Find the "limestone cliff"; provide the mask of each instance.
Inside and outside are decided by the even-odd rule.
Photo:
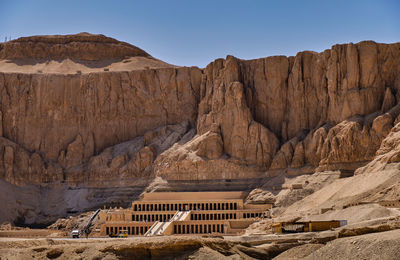
[[[232,167],[213,167],[219,160],[215,154],[219,154],[222,160],[258,168],[261,176],[265,176],[263,171],[268,170],[272,175],[287,172],[291,174],[310,173],[315,170],[334,169],[353,170],[373,159],[380,144],[391,128],[399,113],[398,104],[400,84],[400,44],[377,44],[373,42],[363,42],[356,44],[336,45],[322,53],[302,52],[293,57],[279,56],[247,61],[228,56],[226,60],[216,60],[205,68],[200,90],[200,99],[197,123],[197,136],[208,135],[211,129],[220,129],[216,134],[221,135],[223,152],[213,153],[212,158],[206,156],[193,158],[184,155],[188,151],[182,151],[182,155],[177,157],[186,166],[183,170],[176,165],[181,164],[175,161],[172,170],[161,164],[157,172],[184,172],[190,179],[193,169],[198,170],[201,161],[206,161],[203,171],[212,176],[232,175]],[[173,146],[171,156],[177,156]],[[209,149],[221,150],[219,145]],[[162,157],[167,157],[168,149]],[[209,142],[207,138],[202,142]]]
[[[100,71],[93,73],[60,73],[2,72],[0,66],[0,179],[19,186],[34,184],[49,188],[57,186],[94,189],[138,185],[144,189],[155,177],[163,182],[149,185],[153,188],[174,189],[185,187],[195,189],[246,189],[262,185],[265,178],[281,174],[301,174],[327,169],[353,170],[373,160],[382,142],[399,120],[400,60],[400,43],[380,44],[368,41],[355,44],[336,45],[321,53],[307,51],[299,53],[294,57],[275,56],[253,60],[241,60],[231,56],[213,61],[204,69],[179,67],[158,63],[157,68],[145,68],[126,71]],[[68,36],[43,36],[23,38],[0,45],[0,58],[8,63],[17,63],[19,59],[28,58],[36,61],[62,59],[102,61],[108,59],[123,60],[132,57],[154,58],[138,48],[104,36],[85,34]],[[80,210],[102,204],[96,200],[75,208]]]

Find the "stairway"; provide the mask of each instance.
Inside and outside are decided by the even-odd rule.
[[[155,235],[155,231],[156,233],[159,229],[159,228],[162,224],[162,222],[156,221],[148,230],[144,235],[145,236],[151,236]]]
[[[173,217],[172,217],[171,221],[182,221],[186,220],[187,216],[188,217],[190,213],[190,211],[177,211]]]

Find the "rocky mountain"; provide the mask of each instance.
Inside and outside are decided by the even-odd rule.
[[[261,186],[271,178],[278,176],[294,176],[329,170],[339,170],[351,173],[386,153],[391,152],[390,162],[400,162],[398,153],[381,147],[396,146],[398,142],[387,140],[399,121],[400,59],[400,43],[382,44],[369,41],[337,45],[321,53],[307,51],[298,53],[295,57],[276,56],[251,60],[242,60],[231,56],[216,60],[203,69],[173,66],[155,59],[141,49],[104,36],[83,33],[75,35],[26,37],[0,44],[0,178],[8,190],[13,190],[12,195],[0,194],[8,206],[0,210],[0,220],[18,220],[22,223],[45,223],[70,211],[81,211],[105,205],[126,205],[144,190],[217,190],[250,189]],[[66,69],[50,70],[54,60],[63,65],[67,59],[76,64]],[[49,193],[54,194],[52,207],[39,203],[48,198]],[[40,64],[48,64],[45,71],[34,71]],[[26,202],[28,196],[32,201]]]

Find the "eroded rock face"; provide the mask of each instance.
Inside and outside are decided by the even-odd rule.
[[[6,111],[2,117],[3,137],[19,146],[25,153],[6,149],[6,158],[1,157],[7,166],[0,169],[11,183],[41,183],[62,180],[62,171],[86,163],[95,155],[100,153],[107,147],[136,138],[156,128],[185,121],[194,126],[196,120],[198,93],[202,71],[195,68],[178,68],[180,69],[149,70],[120,73],[106,73],[78,75],[0,74],[1,111]],[[32,166],[28,158],[35,153],[43,159],[42,164],[36,163],[39,167]],[[140,153],[142,159],[152,162],[154,158],[148,159],[149,151]],[[15,166],[21,164],[21,167],[11,167],[13,154],[22,158],[14,161]],[[48,174],[48,178],[37,177]]]
[[[83,150],[82,158],[90,156],[101,151],[108,146],[132,139],[154,128],[171,124],[175,124],[186,120],[194,124],[196,119],[197,110],[198,88],[200,84],[201,70],[194,68],[182,68],[178,69],[170,69],[135,71],[122,73],[97,73],[81,75],[48,75],[0,74],[1,110],[4,111],[2,121],[4,136],[16,142],[31,151],[37,151],[43,154],[47,159],[56,160],[59,156],[60,151],[66,149],[71,144],[71,149],[80,142]]]
[[[398,114],[382,115],[376,114],[372,126],[351,117],[368,115],[379,111],[388,112],[396,103],[396,95],[399,83],[398,44],[387,45],[370,42],[364,42],[357,44],[337,45],[323,53],[303,52],[293,57],[272,57],[248,61],[239,60],[229,55],[226,60],[219,59],[209,65],[204,71],[194,68],[172,68],[115,73],[96,73],[85,75],[44,75],[2,74],[0,81],[2,101],[2,132],[4,136],[31,152],[36,152],[46,160],[55,162],[65,169],[85,163],[109,146],[133,139],[156,127],[187,121],[193,126],[197,124],[197,135],[201,136],[210,131],[214,132],[200,142],[197,154],[208,160],[215,160],[224,155],[245,165],[255,165],[261,169],[299,168],[308,164],[316,166],[337,163],[371,160],[381,141],[390,130],[393,118]],[[40,44],[61,45],[63,50],[56,55],[75,55],[69,49],[71,44],[113,44],[124,46],[128,45],[103,36],[81,34],[74,36],[34,37],[17,39],[14,44],[32,44],[37,48]],[[112,168],[121,167],[127,159],[119,156],[112,162]],[[150,162],[154,159],[150,150],[139,153]],[[359,153],[351,147],[353,142],[360,142]],[[8,166],[13,154],[8,148],[6,162]],[[12,168],[6,167],[5,171],[10,172]],[[1,52],[8,53],[4,47]],[[120,48],[110,46],[112,50]]]
[[[130,141],[125,142],[109,147],[98,155],[91,157],[89,161],[80,167],[73,167],[66,170],[66,181],[72,183],[85,183],[90,186],[100,186],[99,183],[104,183],[104,187],[109,182],[127,183],[136,182],[140,179],[150,179],[153,175],[153,162],[158,155],[171,146],[182,139],[185,134],[190,130],[190,126],[187,121],[176,125],[170,125],[158,128],[148,132],[144,136],[140,136]]]
[[[384,170],[388,164],[395,163],[400,163],[400,123],[397,123],[390,131],[389,133],[381,143],[379,149],[377,150],[376,155],[370,163],[365,166],[358,169],[355,173],[358,174],[374,171]]]
[[[153,162],[158,155],[180,140],[190,129],[190,124],[187,120],[179,124],[163,126],[147,132],[144,136],[139,136],[129,141],[121,143],[107,148],[97,155],[91,155],[88,160],[85,157],[85,152],[81,137],[79,135],[72,143],[68,145],[67,152],[62,151],[62,155],[67,154],[58,158],[58,162],[52,161],[46,161],[37,153],[31,153],[19,145],[5,138],[0,138],[0,153],[3,171],[1,177],[8,182],[18,185],[34,184],[38,185],[55,182],[65,182],[72,186],[81,185],[92,187],[106,187],[114,182],[121,184],[126,184],[138,182],[140,178],[144,179],[148,179],[152,177]]]
[[[399,55],[398,44],[392,45],[377,44],[373,42],[362,42],[357,44],[336,45],[322,53],[306,52],[300,52],[294,57],[271,57],[248,61],[240,61],[240,80],[252,91],[246,90],[248,103],[254,115],[255,120],[270,128],[281,140],[286,141],[296,136],[301,129],[313,129],[318,126],[327,123],[334,125],[354,115],[366,115],[381,109],[386,86],[390,86],[390,92],[399,88],[399,81],[396,72],[399,68],[398,59]],[[391,100],[385,103],[391,104]]]
[[[220,59],[213,62],[203,71],[196,68],[171,68],[125,72],[96,73],[79,75],[27,74],[4,73],[0,76],[2,133],[4,137],[25,149],[24,155],[10,147],[3,149],[3,174],[11,181],[16,164],[21,164],[31,172],[30,176],[48,171],[48,180],[56,180],[69,169],[81,168],[85,165],[104,165],[99,153],[107,153],[107,148],[143,136],[148,139],[151,131],[155,128],[186,121],[197,130],[189,149],[196,152],[194,157],[179,155],[175,164],[157,164],[157,173],[166,177],[168,172],[180,172],[184,167],[187,175],[199,171],[199,162],[204,162],[204,171],[212,172],[196,178],[208,178],[207,176],[231,176],[232,167],[225,168],[226,164],[235,164],[233,168],[254,167],[262,175],[265,170],[280,170],[288,168],[301,168],[308,165],[330,169],[353,163],[372,160],[383,139],[389,132],[398,113],[396,97],[400,83],[399,74],[399,44],[388,45],[371,42],[362,42],[357,44],[337,45],[322,53],[302,52],[294,57],[279,56],[247,61],[228,56],[226,60]],[[126,45],[110,38],[83,34],[69,37],[38,37],[17,39],[15,43],[39,45],[43,43],[64,46],[61,53],[71,55],[70,44],[109,44]],[[136,171],[144,171],[161,152],[145,145],[146,149],[142,150],[135,155],[141,163],[135,166]],[[124,167],[131,157],[121,154],[107,163],[107,167],[120,176]],[[15,155],[22,157],[21,162],[13,163]],[[168,150],[159,161],[167,160]],[[165,151],[173,145],[170,141],[168,146],[160,150]],[[184,161],[183,166],[178,169],[176,164]],[[181,176],[190,180],[194,176]],[[22,177],[30,181],[34,177]],[[220,161],[216,167],[212,162]],[[37,183],[43,182],[39,177]]]
[[[220,59],[213,62],[205,68],[200,91],[200,99],[197,122],[197,133],[200,137],[216,125],[220,128],[220,133],[223,143],[224,153],[229,160],[235,160],[242,165],[251,165],[258,168],[261,177],[265,170],[283,172],[287,169],[300,169],[306,167],[308,172],[313,169],[326,170],[344,169],[353,170],[373,159],[380,144],[393,126],[393,121],[399,113],[396,107],[400,85],[399,68],[400,51],[399,44],[388,45],[371,42],[362,42],[357,44],[336,45],[322,53],[302,52],[293,57],[285,57],[279,56],[247,61],[228,56],[226,60]],[[198,160],[193,159],[192,168],[197,170]],[[180,156],[187,165],[190,161],[190,157]],[[164,165],[164,172],[174,171],[167,167],[176,167]],[[217,169],[224,175],[225,169]],[[209,171],[217,170],[210,165]]]
[[[220,60],[209,65],[205,71],[205,79],[202,86],[202,99],[199,105],[199,112],[197,130],[200,135],[216,124],[220,127],[222,136],[224,141],[224,151],[235,159],[242,160],[246,163],[268,168],[271,163],[272,158],[279,146],[279,142],[275,135],[267,128],[254,120],[246,101],[246,97],[244,85],[240,82],[239,63],[236,58],[229,56],[223,65]],[[215,74],[220,76],[213,78]]]
[[[97,35],[86,33],[79,33],[81,34],[69,35],[35,36],[27,37],[22,37],[9,42],[0,44],[0,59],[35,59],[58,60],[66,59],[66,58],[78,60],[87,60],[91,61],[107,59],[122,59],[126,57],[134,57],[138,56],[152,58],[149,54],[139,48],[103,35]]]
[[[195,131],[192,130],[178,142],[158,156],[154,163],[154,171],[156,175],[168,180],[180,180],[201,181],[227,179],[235,179],[256,178],[260,176],[260,172],[262,172],[262,168],[256,166],[243,164],[236,159],[224,154],[216,158],[220,153],[222,147],[218,145],[220,138],[216,132],[209,131],[201,135],[195,135]],[[204,147],[212,148],[204,155]],[[212,140],[218,141],[211,147],[209,145]]]
[[[370,42],[336,45],[322,53],[300,52],[294,57],[277,56],[245,61],[231,56],[213,61],[204,69],[181,67],[77,74],[15,73],[0,73],[0,177],[8,182],[19,185],[57,183],[63,182],[72,186],[96,186],[145,183],[156,176],[168,181],[188,180],[192,181],[253,179],[257,183],[270,174],[296,174],[320,170],[355,169],[376,158],[376,153],[395,146],[394,135],[399,120],[400,60],[400,44],[379,44]],[[80,34],[73,36],[46,36],[23,38],[0,45],[0,59],[65,59],[90,60],[119,59],[136,56],[152,59],[148,54],[133,46],[99,35]],[[388,161],[400,161],[400,156],[393,154]]]

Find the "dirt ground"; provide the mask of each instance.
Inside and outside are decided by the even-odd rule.
[[[110,259],[191,259],[274,259],[283,260],[312,259],[313,251],[315,259],[400,259],[400,217],[391,217],[366,221],[361,223],[322,232],[314,232],[276,235],[278,234],[242,236],[174,236],[152,237],[106,238],[73,239],[69,238],[39,238],[35,239],[15,238],[0,238],[0,259],[20,260],[29,259]]]
[[[328,243],[315,252],[315,259],[319,259],[324,260],[324,259],[337,260],[348,259],[389,260],[400,259],[400,230],[394,230],[392,231],[370,234],[347,238],[341,238]],[[312,260],[312,254],[303,259]]]
[[[124,239],[113,239],[109,238],[93,239],[29,239],[7,238],[0,238],[0,259],[20,260],[36,258],[37,259],[254,259],[251,257],[246,257],[246,254],[234,248],[234,243],[218,238],[184,237],[173,237],[139,238],[131,237]]]

